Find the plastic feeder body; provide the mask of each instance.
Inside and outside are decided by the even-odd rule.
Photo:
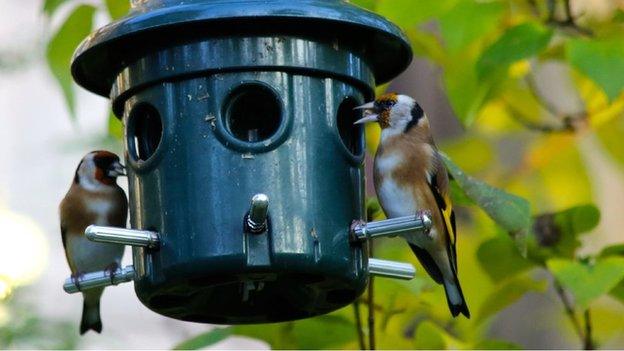
[[[142,303],[160,314],[188,321],[231,324],[286,321],[326,313],[351,303],[365,288],[368,277],[368,263],[361,243],[350,243],[349,223],[364,216],[363,129],[352,124],[359,115],[352,108],[372,98],[374,86],[392,79],[406,68],[412,58],[408,42],[396,26],[376,15],[342,1],[302,0],[297,1],[147,0],[134,2],[130,15],[95,32],[78,49],[71,67],[75,80],[88,90],[111,98],[114,111],[124,124],[132,228],[159,233],[158,248],[134,247],[135,290]],[[263,193],[270,201],[265,213],[262,202],[250,207],[253,196]],[[247,220],[260,218],[257,229],[250,230]]]

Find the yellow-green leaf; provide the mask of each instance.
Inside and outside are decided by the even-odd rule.
[[[231,336],[232,332],[230,328],[216,328],[212,330],[185,341],[175,346],[173,350],[197,350],[206,348],[226,339]]]
[[[118,19],[124,16],[129,12],[130,8],[130,0],[105,0],[107,10],[111,18],[114,20]]]

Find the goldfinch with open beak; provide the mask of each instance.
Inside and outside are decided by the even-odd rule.
[[[433,219],[433,225],[428,234],[413,233],[405,236],[413,252],[433,280],[444,285],[449,309],[454,317],[461,314],[469,318],[470,314],[457,277],[456,236],[455,218],[449,196],[449,178],[442,159],[435,145],[431,134],[428,120],[422,109],[415,100],[408,96],[391,93],[356,108],[364,111],[364,117],[354,123],[378,122],[381,128],[381,138],[374,162],[374,183],[380,204],[389,218],[413,215],[419,212],[426,212]]]
[[[105,226],[126,227],[128,205],[125,193],[116,183],[117,176],[125,175],[124,168],[117,155],[107,151],[95,151],[88,154],[82,159],[77,168],[72,185],[60,205],[60,219],[62,240],[66,256],[74,281],[78,284],[78,278],[86,273],[105,270],[110,272],[111,276],[120,265],[124,250],[124,245],[109,244],[92,242],[84,234],[85,228],[92,224]],[[80,328],[80,335],[92,329],[100,334],[102,328],[100,317],[100,300],[104,287],[83,291],[84,300],[82,318]]]

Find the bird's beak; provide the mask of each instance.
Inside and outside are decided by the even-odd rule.
[[[372,122],[377,122],[378,120],[378,116],[377,112],[375,108],[374,102],[370,102],[354,108],[354,110],[364,110],[364,117],[353,123],[356,124],[362,124]]]
[[[377,122],[378,120],[378,115],[376,114],[371,114],[360,119],[353,123],[356,124],[363,124],[371,122]]]
[[[125,168],[120,162],[116,162],[111,165],[111,166],[108,171],[108,175],[111,177],[126,176]]]

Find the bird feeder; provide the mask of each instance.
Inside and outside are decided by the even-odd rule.
[[[405,279],[415,275],[412,265],[367,258],[365,241],[378,235],[394,235],[403,230],[426,230],[429,220],[415,216],[369,224],[359,221],[364,218],[364,142],[362,128],[352,124],[359,117],[353,108],[373,98],[375,85],[392,79],[406,68],[412,56],[408,41],[395,25],[376,15],[340,0],[237,0],[135,0],[128,16],[96,31],[79,46],[71,66],[76,82],[94,93],[111,98],[114,113],[123,121],[129,186],[131,229],[90,226],[85,234],[94,241],[133,245],[133,265],[121,269],[112,277],[102,272],[87,273],[78,286],[69,280],[64,288],[69,292],[133,280],[140,301],[157,313],[187,321],[228,324],[273,322],[305,318],[333,311],[354,301],[364,290],[370,273]]]

